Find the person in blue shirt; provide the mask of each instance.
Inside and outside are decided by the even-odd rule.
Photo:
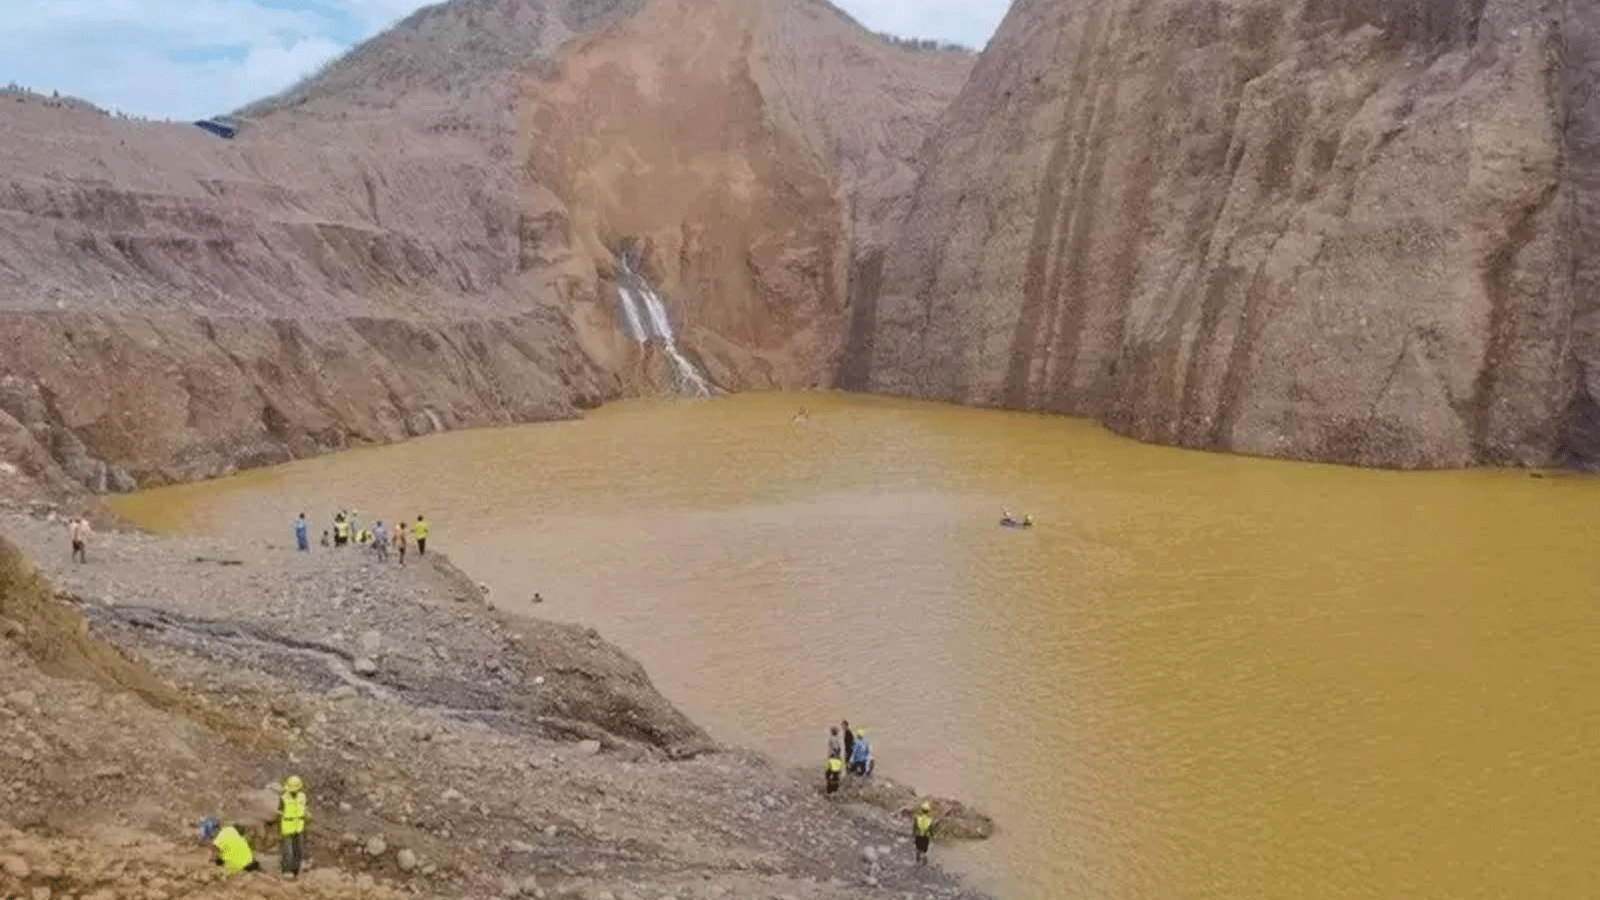
[[[864,730],[856,729],[855,738],[850,752],[849,769],[852,774],[865,777],[870,775],[874,765],[871,756],[870,745],[866,738]]]
[[[309,552],[309,524],[303,511],[295,521],[294,525],[294,529],[298,551],[305,552]]]

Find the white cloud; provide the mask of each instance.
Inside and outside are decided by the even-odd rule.
[[[354,44],[365,39],[426,4],[417,0],[0,0],[0,83],[11,82],[46,92],[54,90],[135,115],[191,119],[220,114],[281,90]],[[869,28],[909,37],[926,37],[982,46],[1004,12],[1009,0],[835,0]]]
[[[930,38],[981,48],[993,33],[1010,5],[1010,0],[832,0],[871,29],[907,37]]]
[[[47,92],[55,90],[131,114],[188,119],[224,113],[255,97],[278,90],[339,53],[357,37],[338,4],[297,4],[294,10],[248,0],[75,0],[73,0],[0,0],[0,80]]]

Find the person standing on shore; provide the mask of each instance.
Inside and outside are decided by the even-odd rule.
[[[831,751],[826,763],[825,778],[825,794],[832,795],[839,790],[842,773],[844,769],[844,763],[841,757]]]
[[[406,557],[407,545],[407,538],[406,525],[404,521],[397,522],[394,538],[394,544],[400,565],[404,566]]]
[[[381,520],[377,520],[374,526],[373,535],[373,548],[380,561],[388,561],[390,536],[388,530]]]
[[[412,533],[416,542],[419,557],[425,555],[427,541],[430,531],[430,526],[423,515],[419,514],[412,529]]]
[[[343,547],[348,544],[351,536],[351,526],[343,511],[335,516],[333,524],[334,547]]]
[[[828,740],[828,756],[843,758],[843,746],[841,742],[838,725],[830,728]]]
[[[299,776],[291,775],[285,780],[279,800],[277,820],[280,832],[280,868],[285,875],[298,876],[304,861],[304,835],[307,816],[307,802],[303,781]]]
[[[87,520],[80,516],[72,519],[69,524],[69,535],[71,543],[72,558],[74,562],[87,563],[86,545],[91,530]]]
[[[913,820],[913,836],[916,853],[915,859],[918,865],[925,865],[931,839],[931,834],[935,823],[931,813],[931,804],[925,800],[920,806]]]
[[[857,728],[851,747],[848,766],[850,772],[861,777],[867,777],[871,775],[874,766],[871,754],[871,749],[864,730]]]
[[[841,722],[843,734],[843,757],[848,760],[853,756],[854,744],[854,734],[847,719]]]
[[[303,511],[294,522],[294,530],[297,547],[298,552],[309,552],[309,524],[306,518],[306,514]]]

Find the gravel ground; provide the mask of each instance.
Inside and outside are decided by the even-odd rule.
[[[307,778],[313,801],[312,859],[328,891],[354,886],[359,876],[415,894],[446,897],[725,898],[980,898],[936,867],[914,867],[902,808],[914,798],[910,791],[848,791],[829,801],[811,774],[779,770],[752,754],[717,747],[652,689],[639,666],[589,630],[501,614],[442,556],[402,569],[353,550],[295,553],[291,549],[123,533],[96,534],[87,564],[70,563],[61,521],[7,513],[0,526],[100,636],[127,652],[182,698],[164,712],[86,684],[48,678],[13,660],[5,681],[31,687],[2,705],[14,729],[0,731],[0,768],[13,756],[27,775],[11,784],[13,825],[28,833],[78,832],[114,821],[136,830],[145,848],[186,841],[192,822],[211,810],[251,821],[265,817],[262,790],[292,769]],[[190,883],[180,869],[162,877],[200,896],[213,882]],[[957,805],[940,802],[952,817],[969,815]]]

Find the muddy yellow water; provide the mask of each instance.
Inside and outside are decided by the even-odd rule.
[[[435,543],[510,604],[540,592],[540,614],[592,624],[644,661],[658,686],[718,738],[820,766],[826,725],[845,717],[869,730],[884,774],[977,803],[997,817],[1003,834],[989,844],[939,850],[943,858],[1007,900],[1138,898],[1142,900],[1600,898],[1600,483],[1492,472],[1401,474],[1255,460],[1138,445],[1076,421],[879,400],[809,395],[615,405],[578,422],[453,434],[126,498],[122,510],[157,527],[289,540],[293,513],[325,519],[341,504],[378,518],[430,516]],[[998,528],[1002,507],[1037,517],[1031,532]]]

